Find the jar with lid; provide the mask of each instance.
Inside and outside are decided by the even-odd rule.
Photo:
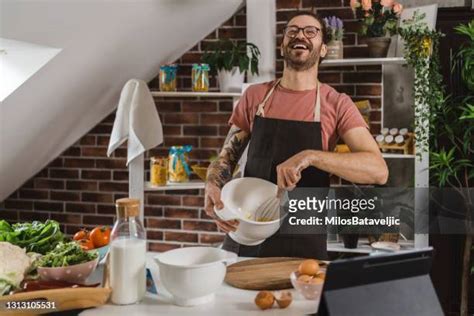
[[[116,200],[117,219],[111,233],[111,237],[109,259],[109,273],[110,285],[112,289],[111,298],[112,303],[120,305],[124,305],[137,303],[144,297],[146,290],[146,271],[145,267],[146,259],[146,235],[144,227],[139,219],[140,203],[138,199],[124,198]]]
[[[160,77],[159,83],[160,81],[160,91],[168,92],[171,91],[176,91],[177,85],[177,65],[173,64],[169,65],[164,65],[160,67],[160,72],[159,79]]]
[[[155,157],[151,157],[150,160],[150,184],[154,186],[162,186],[167,184],[168,170],[168,165],[167,158]]]
[[[207,92],[209,89],[209,72],[210,68],[208,64],[193,64],[192,73],[192,90],[196,92]]]

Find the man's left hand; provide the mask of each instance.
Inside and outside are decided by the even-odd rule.
[[[305,150],[297,154],[296,154],[277,166],[277,184],[280,189],[289,190],[293,190],[301,177],[301,171],[307,168],[311,164],[311,160],[314,151],[309,150]]]

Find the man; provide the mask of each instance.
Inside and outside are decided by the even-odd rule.
[[[347,95],[339,93],[329,86],[318,81],[318,67],[327,50],[326,44],[327,36],[324,22],[316,15],[306,12],[300,12],[290,19],[283,32],[284,36],[280,49],[284,60],[284,69],[282,78],[271,82],[253,85],[248,88],[235,109],[230,121],[231,127],[218,159],[209,167],[205,193],[205,209],[207,214],[215,219],[218,226],[225,232],[236,231],[238,221],[220,221],[214,212],[214,205],[218,210],[224,206],[220,198],[220,190],[225,183],[230,180],[234,169],[248,142],[249,148],[244,176],[262,178],[276,183],[280,189],[291,190],[297,187],[329,187],[329,174],[333,174],[351,182],[366,184],[385,184],[388,177],[388,170],[385,162],[358,109]],[[277,232],[262,244],[254,247],[239,245],[227,235],[222,248],[236,252],[242,256],[287,256],[310,257],[321,259],[326,257],[326,235],[298,236],[285,236]],[[351,153],[334,153],[333,149],[339,136],[351,148]]]

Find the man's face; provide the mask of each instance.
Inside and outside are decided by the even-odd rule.
[[[286,64],[286,66],[297,71],[303,71],[309,69],[318,63],[319,58],[325,56],[326,52],[326,46],[322,42],[322,32],[318,31],[315,37],[309,38],[302,33],[304,33],[301,29],[293,39],[285,34],[281,46],[281,52]],[[311,16],[304,16],[298,16],[290,20],[287,26],[290,27],[295,26],[301,28],[309,26],[315,27],[319,30],[321,30],[321,24],[316,19]]]

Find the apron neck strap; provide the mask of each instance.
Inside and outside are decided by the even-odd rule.
[[[263,117],[265,117],[264,108],[266,104],[266,103],[280,82],[281,78],[280,78],[275,81],[275,82],[265,96],[262,102],[258,105],[258,109],[257,110],[256,115]],[[316,97],[314,109],[314,121],[316,122],[320,122],[320,110],[321,106],[320,95],[320,84],[319,79],[317,82]]]

